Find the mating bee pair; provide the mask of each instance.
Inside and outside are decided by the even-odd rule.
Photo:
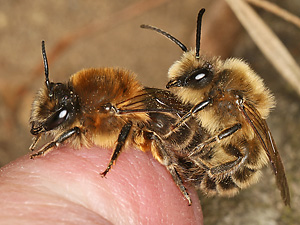
[[[48,66],[44,43],[42,41],[42,49],[45,72],[45,87],[39,91],[33,103],[30,121],[32,126],[31,131],[34,139],[30,149],[33,150],[42,135],[49,134],[53,135],[53,139],[30,157],[33,158],[44,155],[61,144],[68,143],[74,148],[87,147],[94,145],[115,148],[106,169],[100,175],[105,176],[109,171],[126,143],[133,144],[143,151],[151,151],[155,159],[167,168],[182,193],[191,205],[191,200],[184,185],[189,184],[194,186],[210,196],[214,195],[233,196],[241,189],[245,188],[257,181],[262,167],[270,162],[276,177],[276,181],[285,204],[290,205],[290,196],[284,168],[271,133],[265,120],[274,104],[274,98],[270,92],[265,86],[262,79],[242,60],[232,58],[224,61],[217,57],[210,58],[200,55],[200,41],[201,25],[204,9],[199,11],[197,22],[196,49],[189,50],[178,40],[169,34],[157,28],[147,25],[140,27],[154,30],[165,36],[178,45],[184,52],[180,60],[175,62],[169,69],[169,81],[167,86],[172,92],[160,89],[144,87],[137,81],[134,74],[126,70],[109,68],[89,69],[80,71],[71,76],[67,83],[55,83],[49,81]]]

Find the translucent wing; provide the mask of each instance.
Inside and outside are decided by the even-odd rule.
[[[244,104],[240,105],[240,109],[243,114],[245,118],[252,128],[259,139],[261,143],[269,158],[274,173],[276,178],[276,182],[278,187],[281,192],[281,195],[285,205],[290,205],[290,196],[289,189],[287,181],[283,164],[275,143],[269,128],[265,120],[261,116],[259,112],[257,111],[255,107],[248,103],[244,102]]]
[[[183,115],[190,110],[191,106],[183,104],[175,95],[170,92],[166,90],[159,89],[153,88],[147,88],[146,86],[141,94],[137,94],[135,97],[126,100],[117,104],[117,107],[120,111],[120,113],[125,113],[146,112],[148,113],[153,112],[163,112]]]

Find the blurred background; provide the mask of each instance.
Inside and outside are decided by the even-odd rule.
[[[44,83],[41,50],[41,40],[45,40],[49,63],[51,81],[64,82],[74,73],[84,68],[97,67],[121,67],[129,69],[137,73],[138,80],[145,86],[163,88],[167,82],[167,71],[171,64],[181,56],[181,50],[171,42],[154,32],[140,29],[140,24],[150,24],[168,31],[189,47],[195,47],[195,35],[196,17],[200,8],[205,7],[207,11],[204,16],[201,45],[201,52],[211,55],[219,55],[223,58],[232,57],[244,58],[263,78],[276,97],[277,107],[272,112],[268,122],[283,160],[291,190],[292,208],[284,207],[275,184],[275,180],[270,168],[265,168],[263,179],[257,184],[242,192],[234,198],[207,198],[200,194],[204,215],[204,224],[300,224],[300,162],[300,99],[298,94],[282,77],[266,59],[256,46],[226,3],[221,0],[134,0],[112,1],[73,0],[59,1],[0,0],[0,167],[20,156],[27,154],[31,139],[28,122],[30,113],[31,103],[36,92]],[[299,64],[300,60],[300,28],[258,7],[253,7],[271,29],[275,32]],[[294,0],[270,1],[298,16],[300,15],[300,1]]]

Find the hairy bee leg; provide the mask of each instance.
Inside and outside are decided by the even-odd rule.
[[[36,145],[40,139],[41,137],[41,133],[38,134],[33,137],[33,141],[29,148],[29,150],[34,151],[34,149],[36,146]]]
[[[191,110],[182,117],[179,122],[178,122],[173,126],[171,130],[166,136],[170,136],[177,128],[181,126],[191,117],[195,114],[207,107],[211,102],[212,104],[212,99],[208,99],[208,100],[203,101],[194,106]]]
[[[162,164],[165,165],[165,166],[170,173],[173,179],[180,191],[187,200],[189,205],[193,204],[192,203],[192,201],[183,183],[182,179],[175,168],[170,156],[169,155],[166,151],[160,139],[157,135],[153,134],[153,138],[160,151],[158,153],[157,149],[156,152],[152,154],[155,155],[156,155],[156,159]]]
[[[239,155],[236,155],[237,159],[234,160],[211,168],[205,168],[207,169],[210,176],[210,177],[215,178],[222,176],[227,175],[233,172],[245,162],[249,155],[249,151],[248,147],[244,146],[243,147],[242,149],[238,149],[239,151]],[[216,141],[219,141],[233,134],[237,131],[242,128],[241,124],[238,123],[231,127],[223,130],[217,135],[216,136],[209,139],[197,146],[197,150],[192,152],[192,154],[189,154],[189,157],[197,153],[202,153],[204,147],[207,145]],[[199,163],[198,161],[199,159],[194,163]]]
[[[130,131],[132,127],[132,123],[130,122],[129,122],[123,126],[118,137],[117,144],[116,148],[115,148],[110,160],[110,161],[107,167],[104,172],[103,172],[99,174],[103,177],[105,177],[107,173],[108,173],[111,168],[113,164],[116,160],[120,153],[122,148],[124,145],[126,141]]]
[[[193,159],[193,157],[189,158],[198,165],[205,169],[210,177],[215,179],[219,179],[219,178],[223,179],[224,177],[229,175],[235,172],[240,166],[244,164],[247,159],[249,155],[249,151],[248,147],[244,146],[243,145],[243,150],[239,149],[239,154],[235,160],[229,162],[213,167],[209,167],[202,162],[201,157],[198,157],[197,155],[197,159]]]
[[[173,179],[176,184],[185,198],[188,200],[188,204],[191,205],[192,203],[192,201],[184,185],[183,186],[183,182],[176,169],[175,167],[174,169],[174,164],[173,164],[166,166],[166,167],[172,176]]]
[[[196,154],[198,154],[202,151],[204,147],[214,142],[219,141],[229,136],[230,136],[240,129],[242,128],[241,124],[239,123],[229,128],[227,128],[222,131],[217,135],[213,137],[208,139],[205,141],[201,143],[197,146],[191,151],[188,156],[190,157]]]
[[[236,169],[240,167],[240,165],[244,164],[249,155],[249,151],[247,147],[246,150],[245,150],[243,155],[241,152],[241,156],[238,156],[238,158],[236,160],[222,164],[218,166],[214,167],[209,170],[209,175],[212,177],[216,177],[230,174],[232,172],[236,171]]]
[[[73,128],[63,133],[55,140],[47,144],[41,149],[37,152],[31,155],[30,158],[32,159],[39,156],[44,155],[49,152],[52,148],[57,146],[62,143],[66,140],[74,135],[81,133],[80,132],[80,128],[76,127]]]

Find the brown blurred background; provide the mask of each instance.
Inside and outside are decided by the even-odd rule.
[[[164,88],[167,81],[166,73],[169,67],[182,53],[180,49],[172,43],[154,32],[140,29],[139,25],[143,23],[154,25],[171,33],[189,47],[194,47],[196,16],[200,8],[205,7],[207,11],[204,16],[201,51],[209,54],[220,55],[224,58],[231,56],[245,58],[264,79],[267,85],[273,92],[277,100],[277,107],[272,113],[268,121],[285,165],[292,195],[292,209],[284,208],[279,192],[276,188],[273,175],[270,168],[263,169],[264,178],[256,185],[242,192],[234,198],[207,198],[201,195],[205,224],[300,224],[300,162],[300,98],[291,87],[271,65],[260,52],[224,1],[220,0],[209,1],[205,0],[152,0],[94,1],[90,0],[80,1],[71,0],[59,1],[0,0],[0,149],[0,167],[22,155],[27,154],[31,139],[28,122],[31,104],[34,95],[44,82],[41,52],[41,40],[45,40],[50,65],[50,79],[56,82],[66,81],[70,75],[83,68],[96,67],[124,67],[136,72],[140,81],[146,86]],[[255,8],[256,11],[279,37],[299,64],[300,60],[300,30],[295,26],[261,9]],[[300,16],[300,0],[275,1],[274,3],[296,15]]]

